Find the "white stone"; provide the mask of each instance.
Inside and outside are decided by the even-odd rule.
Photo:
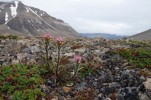
[[[18,64],[19,62],[19,60],[14,60],[13,59],[12,64]]]
[[[147,78],[147,79],[144,83],[145,88],[149,90],[151,90],[151,78]]]
[[[80,49],[76,49],[73,51],[77,52],[84,53],[86,49],[84,48],[78,48]]]
[[[63,55],[70,57],[71,57],[76,54],[74,53],[66,53]]]

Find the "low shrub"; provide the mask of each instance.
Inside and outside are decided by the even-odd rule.
[[[1,67],[0,70],[0,97],[4,98],[2,99],[7,99],[11,96],[12,96],[12,100],[34,100],[40,96],[44,96],[44,93],[40,90],[39,86],[44,83],[45,80],[41,77],[41,72],[44,72],[40,67],[33,65],[30,66],[22,64],[15,64],[17,65],[5,66]]]
[[[128,61],[132,66],[142,68],[146,67],[147,68],[151,68],[151,49],[137,48],[139,49],[119,49],[113,52],[116,53],[117,53],[124,58],[128,60]]]
[[[0,39],[18,39],[18,36],[13,35],[9,35],[5,36],[6,35],[0,35]]]

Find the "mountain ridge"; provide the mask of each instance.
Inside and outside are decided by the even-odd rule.
[[[147,30],[134,35],[130,36],[129,39],[140,40],[151,40],[151,29],[149,29]]]
[[[49,32],[53,33],[53,35],[73,36],[77,36],[78,34],[69,24],[64,22],[63,20],[59,19],[56,18],[51,16],[44,11],[41,10],[37,8],[25,5],[20,1],[16,0],[15,1],[9,2],[0,2],[0,33],[7,34],[5,33],[11,34],[11,33],[15,34],[26,35],[41,35],[44,33]]]
[[[115,39],[126,38],[127,36],[118,35],[114,34],[104,33],[81,33],[80,35],[84,37],[92,38],[101,37],[107,39]]]

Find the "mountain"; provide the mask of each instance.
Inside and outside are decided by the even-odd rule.
[[[122,36],[114,34],[100,33],[81,33],[80,35],[84,37],[92,38],[101,37],[107,39],[116,39],[125,38],[127,36]]]
[[[148,30],[147,30],[143,32],[139,33],[129,37],[129,39],[140,40],[151,40],[151,29],[150,29]]]
[[[62,20],[55,18],[47,14],[46,12],[36,8],[25,5],[21,2],[17,0],[10,2],[0,2],[0,34],[10,34],[25,35],[29,36],[42,35],[43,33],[50,32],[54,34],[52,35],[56,35],[71,36],[77,36],[78,34],[70,25],[66,23]]]

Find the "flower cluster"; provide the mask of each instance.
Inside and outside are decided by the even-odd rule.
[[[49,33],[48,33],[44,35],[43,38],[48,41],[52,39],[53,38],[51,34]]]
[[[65,40],[64,39],[63,37],[59,36],[57,37],[56,38],[56,42],[58,46],[59,46],[63,45]]]
[[[79,55],[74,55],[73,59],[76,63],[80,63],[82,59],[83,58]]]

